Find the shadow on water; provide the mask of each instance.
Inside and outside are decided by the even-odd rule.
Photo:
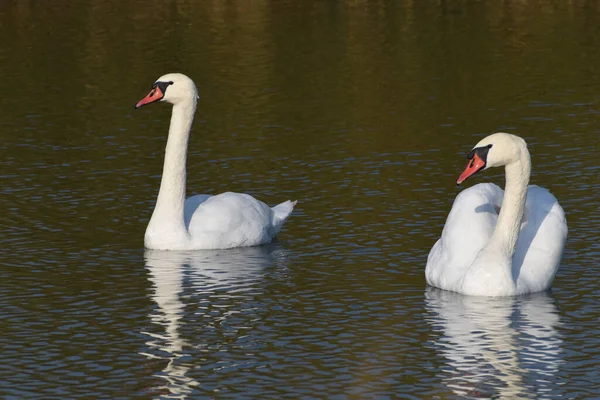
[[[428,287],[425,293],[425,305],[429,315],[426,319],[437,334],[432,343],[438,354],[446,360],[439,374],[445,385],[457,395],[472,398],[488,397],[513,398],[538,398],[549,393],[556,384],[556,375],[563,361],[561,347],[563,342],[556,330],[561,324],[557,308],[551,295],[545,292],[519,297],[495,298],[468,296]]]
[[[168,362],[163,370],[155,375],[165,380],[165,385],[151,390],[168,395],[172,398],[185,398],[201,383],[188,375],[188,370],[201,366],[198,360],[191,360],[190,350],[201,351],[216,344],[204,342],[194,343],[183,338],[182,331],[188,322],[205,331],[213,329],[225,329],[228,317],[240,311],[240,307],[230,307],[236,300],[243,299],[243,293],[252,290],[256,282],[261,280],[266,271],[274,265],[276,259],[286,257],[286,252],[279,243],[262,246],[236,249],[181,252],[146,250],[144,256],[149,279],[154,289],[150,296],[157,306],[149,315],[150,322],[159,328],[151,332],[142,332],[148,336],[147,351],[142,354],[150,359],[161,359]],[[206,303],[191,315],[186,314],[186,304],[204,301]],[[233,301],[228,305],[211,303],[212,295]]]

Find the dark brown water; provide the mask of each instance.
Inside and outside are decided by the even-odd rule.
[[[0,278],[0,396],[13,399],[122,398],[592,398],[600,386],[600,341],[598,289],[599,225],[600,7],[595,2],[525,1],[495,2],[443,1],[304,2],[284,1],[205,2],[171,1],[89,1],[65,2],[0,1],[0,175],[2,186]],[[570,231],[564,259],[551,292],[514,299],[474,299],[426,288],[424,276],[426,257],[460,188],[454,182],[464,166],[464,156],[483,135],[500,130],[520,134],[528,141],[534,165],[532,182],[550,188],[566,211]],[[134,112],[133,106],[162,73],[184,71],[196,81],[201,95],[189,151],[188,194],[244,191],[272,204],[291,198],[300,202],[276,244],[257,248],[195,253],[144,252],[143,234],[157,194],[170,109],[162,103]],[[483,174],[469,184],[488,180],[502,184],[502,171]]]

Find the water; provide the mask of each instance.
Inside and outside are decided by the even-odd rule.
[[[261,1],[237,3],[80,1],[72,4],[0,2],[0,61],[3,68],[0,92],[2,206],[0,244],[0,345],[3,362],[0,391],[3,398],[511,398],[591,398],[600,386],[598,276],[598,144],[600,19],[597,6],[588,2],[312,2]],[[425,287],[425,259],[459,190],[454,183],[465,164],[465,155],[485,134],[500,130],[518,133],[528,141],[533,161],[532,182],[550,189],[567,212],[569,240],[552,292],[513,299],[471,299]],[[275,244],[258,248],[194,253],[156,253],[143,250],[143,234],[157,194],[170,109],[156,104],[134,112],[133,107],[159,75],[174,71],[186,72],[197,82],[201,97],[189,149],[188,194],[244,191],[272,204],[293,198],[300,202]],[[468,184],[487,180],[502,184],[502,171],[488,171]]]

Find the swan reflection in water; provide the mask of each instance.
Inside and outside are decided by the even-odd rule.
[[[517,398],[537,398],[549,393],[558,383],[556,375],[562,362],[561,353],[562,342],[555,328],[560,325],[559,317],[553,298],[545,292],[518,297],[502,297],[498,298],[470,296],[428,287],[425,296],[429,324],[439,333],[433,341],[436,351],[447,359],[442,374],[445,385],[457,395],[472,398],[484,397]]]
[[[266,269],[286,258],[287,254],[278,243],[264,246],[230,249],[180,252],[151,250],[145,250],[144,256],[153,290],[150,295],[158,307],[149,314],[149,320],[159,328],[144,332],[150,339],[146,342],[147,348],[142,354],[151,359],[161,359],[169,362],[161,373],[155,375],[167,381],[165,385],[151,390],[169,394],[168,398],[186,398],[200,383],[186,375],[190,369],[198,366],[198,360],[192,363],[190,354],[185,351],[199,346],[185,340],[181,332],[186,324],[185,307],[193,302],[197,309],[199,303],[215,293],[221,296],[228,293],[239,300],[241,292],[254,290],[253,296],[261,286],[255,284],[261,279]],[[219,316],[211,315],[211,318],[222,320],[239,311],[239,307],[225,307]],[[196,311],[193,321],[196,326],[201,318]],[[184,290],[190,294],[182,296]]]

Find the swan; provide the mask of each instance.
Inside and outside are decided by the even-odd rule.
[[[135,105],[136,109],[157,101],[164,101],[173,104],[168,138],[166,146],[163,172],[159,191],[155,207],[145,233],[144,246],[149,249],[162,250],[183,250],[222,249],[260,245],[269,242],[277,235],[292,212],[296,202],[288,200],[272,208],[247,194],[228,192],[217,195],[197,195],[186,199],[186,160],[189,135],[195,112],[198,96],[195,84],[189,77],[180,73],[172,73],[161,76],[153,85],[150,93]]]
[[[510,296],[543,291],[550,288],[560,263],[568,231],[564,212],[556,199],[548,190],[534,185],[528,186],[531,170],[531,161],[526,142],[520,137],[506,133],[500,132],[485,137],[469,153],[467,167],[457,180],[457,185],[479,171],[494,167],[505,166],[506,183],[505,192],[493,183],[481,183],[462,191],[456,198],[447,219],[440,238],[430,251],[425,270],[427,283],[432,286],[468,295],[487,296]]]

